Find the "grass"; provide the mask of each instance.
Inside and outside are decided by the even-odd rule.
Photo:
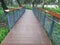
[[[0,43],[1,43],[8,33],[9,31],[7,26],[5,27],[0,27]]]

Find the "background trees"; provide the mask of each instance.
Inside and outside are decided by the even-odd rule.
[[[3,10],[8,9],[4,1],[5,0],[0,0],[1,4],[1,5],[3,8]]]
[[[25,5],[26,6],[27,5],[27,6],[31,6],[31,5],[34,7],[34,6],[37,7],[38,5],[41,5],[41,7],[43,7],[44,8],[44,5],[47,5],[48,4],[48,5],[55,5],[55,4],[57,5],[60,6],[60,0],[4,0],[6,5],[3,5],[7,7],[7,6],[16,6],[17,5],[18,8],[18,4],[20,7],[21,5]],[[6,5],[8,5],[6,6]]]

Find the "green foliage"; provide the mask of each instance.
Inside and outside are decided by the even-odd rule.
[[[6,17],[6,15],[4,15],[4,12],[1,6],[0,7],[0,25],[1,23],[0,28],[0,44],[5,37],[9,31],[7,26],[3,26],[2,23],[6,23],[7,22]],[[1,25],[2,25],[2,26],[1,27]]]
[[[31,10],[32,10],[32,7],[30,6],[24,6],[24,8]]]
[[[0,9],[0,22],[6,22],[7,20],[6,19],[6,15],[5,15],[3,10],[1,6]]]
[[[48,8],[46,7],[45,9],[50,11],[55,12],[60,14],[60,7],[55,9],[56,8]]]
[[[57,45],[60,45],[60,24],[56,23],[54,25],[52,37],[53,42]]]
[[[37,4],[42,3],[41,0],[35,0],[34,2]]]
[[[5,27],[0,27],[0,43],[1,43],[9,31],[7,26]]]
[[[32,1],[33,0],[24,0],[24,4],[30,4]]]

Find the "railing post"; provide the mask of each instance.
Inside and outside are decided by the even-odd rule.
[[[10,14],[6,13],[7,18],[8,22],[9,31],[11,29],[11,25],[10,18]]]
[[[46,11],[44,14],[43,25],[44,28],[46,16]]]
[[[21,13],[19,8],[19,13],[21,18]]]
[[[40,13],[38,9],[38,17],[40,21]]]
[[[19,17],[18,9],[17,12],[17,18],[18,16],[17,21]]]
[[[15,14],[16,16],[16,21],[17,23],[18,16],[17,11],[17,9]]]
[[[18,8],[19,19],[20,17],[20,12]]]
[[[40,22],[41,20],[41,14],[42,14],[40,9]]]
[[[15,14],[14,10],[13,12],[14,16],[13,14],[14,25],[16,23]]]
[[[49,37],[51,37],[53,32],[54,24],[55,22],[54,21],[55,17],[53,17],[53,19],[50,29],[49,33]]]
[[[11,27],[13,27],[14,23],[14,13],[13,10],[10,14],[12,15],[10,15],[11,17],[10,16],[11,21]],[[11,13],[12,13],[13,14],[11,14]]]
[[[17,18],[16,13],[16,9],[14,12],[14,18],[16,24],[16,16]]]

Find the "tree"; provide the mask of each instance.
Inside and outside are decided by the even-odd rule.
[[[18,2],[19,6],[21,6],[21,4],[19,0],[15,0]]]
[[[13,0],[9,0],[8,4],[9,3],[10,3],[12,7],[13,3]]]
[[[60,0],[58,0],[57,4],[59,7],[60,9]]]
[[[32,4],[34,8],[34,0],[32,0]]]
[[[1,4],[3,8],[3,10],[4,10],[8,9],[4,1],[5,0],[0,0]]]

